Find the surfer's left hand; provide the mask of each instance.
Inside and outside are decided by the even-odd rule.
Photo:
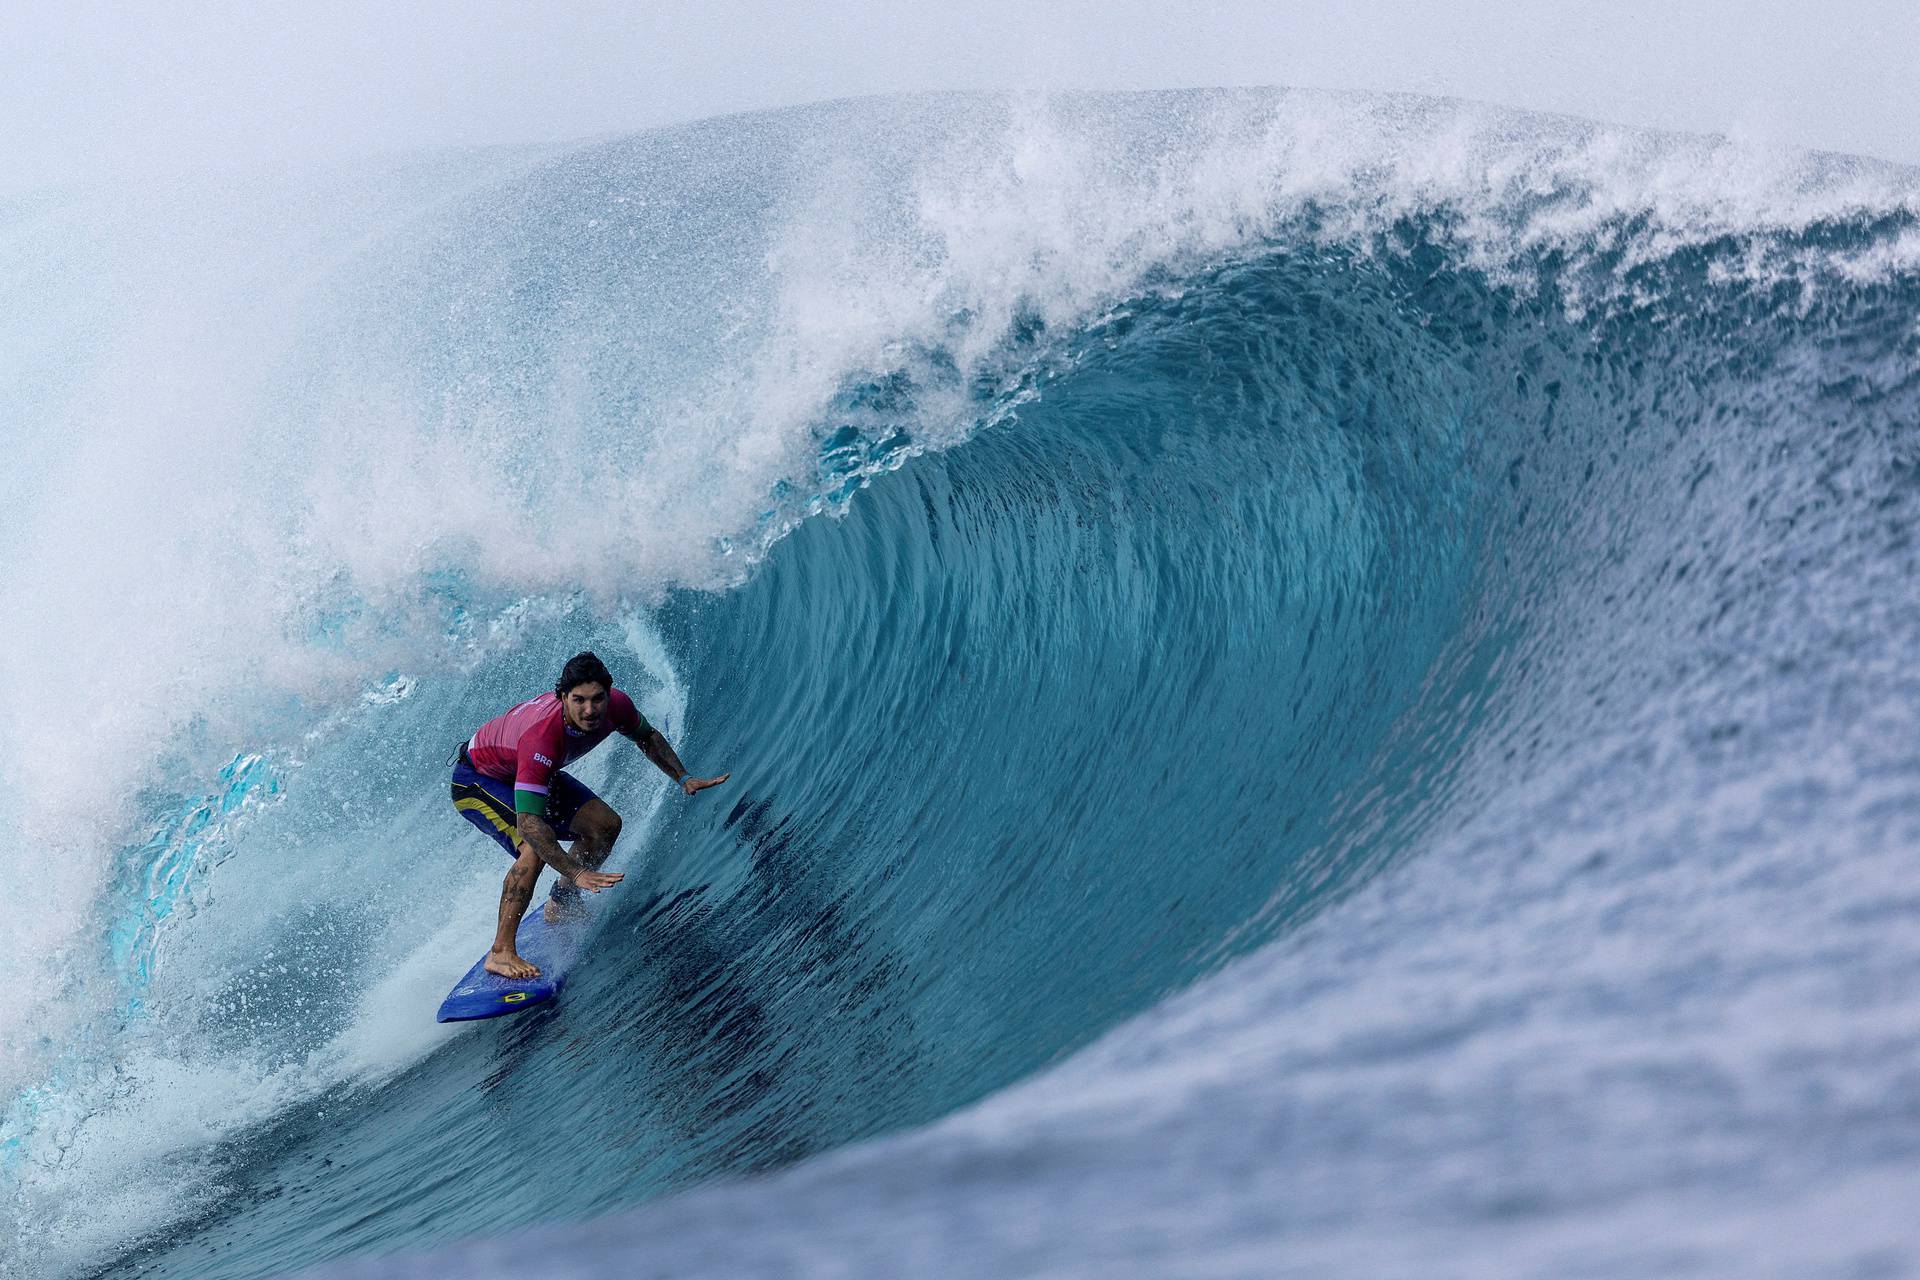
[[[681,783],[684,793],[690,796],[701,790],[721,784],[728,780],[730,773],[708,779],[700,779],[689,776],[682,779]]]

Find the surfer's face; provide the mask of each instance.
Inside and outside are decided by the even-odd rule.
[[[595,682],[575,686],[567,692],[562,701],[564,713],[569,724],[579,731],[590,732],[597,728],[606,713],[608,704],[608,690],[605,685]]]

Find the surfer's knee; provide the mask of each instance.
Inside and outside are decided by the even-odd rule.
[[[583,808],[572,823],[575,830],[610,846],[618,837],[623,825],[620,815],[603,801],[596,798]]]

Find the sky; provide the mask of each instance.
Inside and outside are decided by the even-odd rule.
[[[272,3],[64,3],[6,5],[0,16],[0,190],[15,191],[134,168],[344,155],[442,146],[559,141],[726,113],[854,95],[930,89],[1125,88],[1267,85],[1436,93],[1634,124],[1736,134],[1751,141],[1841,150],[1920,164],[1920,4],[1910,0],[1603,0],[1272,0],[1268,3],[1004,0],[812,3],[808,0],[529,1]]]

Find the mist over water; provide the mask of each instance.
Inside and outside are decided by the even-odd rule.
[[[21,284],[0,341],[12,402],[0,777],[20,805],[0,866],[27,894],[14,983],[0,1002],[4,1256],[19,1274],[253,1276],[410,1249],[352,1274],[492,1274],[515,1257],[496,1233],[620,1212],[538,1237],[554,1274],[901,1274],[933,1255],[950,1274],[1408,1274],[1445,1255],[1465,1274],[1814,1274],[1913,1270],[1913,1229],[1887,1211],[1916,1181],[1910,990],[1920,949],[1906,863],[1917,829],[1912,581],[1920,239],[1911,171],[1408,98],[1213,92],[1042,98],[906,97],[729,118],[568,150],[499,151],[24,198],[0,214],[0,274]],[[552,1012],[445,1029],[431,1010],[486,941],[503,866],[443,798],[451,746],[589,646],[698,771],[734,771],[728,787],[688,801],[617,743],[580,770],[628,819],[590,964]],[[49,733],[46,692],[86,672],[89,712]]]

